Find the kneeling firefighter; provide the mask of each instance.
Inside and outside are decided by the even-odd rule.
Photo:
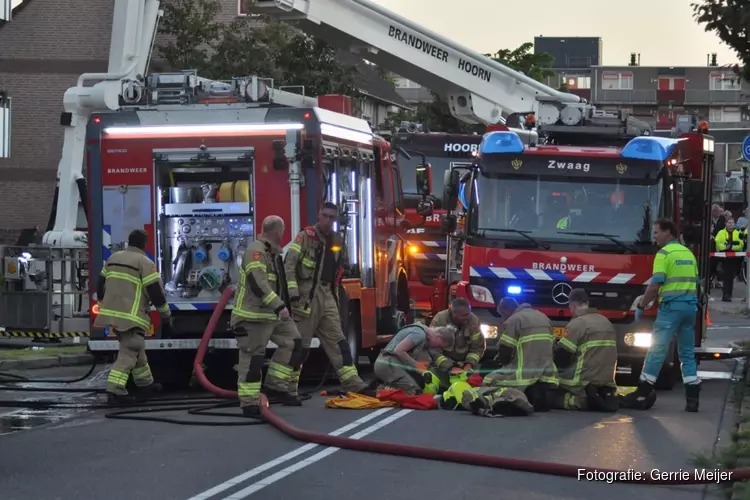
[[[482,386],[493,387],[511,387],[524,392],[536,411],[548,411],[547,394],[550,389],[558,386],[557,374],[553,359],[553,347],[554,339],[552,323],[546,315],[531,308],[529,304],[519,305],[515,299],[506,296],[499,302],[497,310],[503,321],[503,331],[499,338],[498,351],[496,358],[501,367],[491,372],[483,379]]]
[[[117,358],[108,375],[106,388],[108,399],[111,403],[129,403],[134,399],[129,395],[126,386],[131,373],[135,384],[144,394],[160,392],[162,385],[155,383],[147,358],[145,346],[145,336],[151,326],[150,303],[159,311],[165,329],[172,326],[171,313],[166,300],[160,276],[154,263],[146,254],[147,233],[142,230],[133,230],[128,237],[128,247],[111,255],[102,268],[97,287],[97,297],[100,309],[94,323],[95,327],[109,327],[119,340],[119,350]]]
[[[437,313],[430,324],[431,327],[453,326],[457,330],[453,346],[439,349],[431,349],[430,354],[434,364],[434,373],[440,381],[441,389],[445,390],[453,383],[466,378],[466,374],[479,369],[479,364],[486,350],[486,341],[480,330],[480,322],[478,317],[472,313],[470,303],[462,298],[456,298],[451,303],[449,309]]]
[[[589,306],[588,296],[583,289],[573,289],[569,296],[569,308],[574,316],[566,328],[566,334],[555,343],[554,361],[559,371],[559,381],[560,387],[549,392],[548,399],[550,407],[558,409],[615,412],[618,408],[615,378],[617,359],[616,331],[608,319]]]
[[[443,394],[439,404],[442,409],[454,410],[463,409],[468,410],[477,415],[489,417],[504,416],[529,416],[535,411],[523,391],[508,387],[485,387],[475,388],[464,382],[455,382]]]
[[[374,365],[374,373],[379,383],[379,389],[400,389],[410,395],[415,395],[423,392],[435,394],[438,386],[428,388],[427,384],[438,383],[437,378],[431,375],[426,369],[427,363],[422,364],[419,360],[428,355],[427,349],[445,347],[453,344],[456,329],[449,327],[429,328],[421,324],[416,323],[401,328],[379,355]]]
[[[319,211],[317,225],[302,230],[288,248],[284,265],[287,276],[293,315],[301,334],[303,347],[303,364],[308,356],[313,337],[316,332],[322,346],[335,370],[344,391],[348,392],[361,393],[367,390],[367,385],[359,376],[353,357],[360,353],[352,353],[342,330],[337,294],[343,272],[343,265],[347,264],[346,252],[341,236],[333,230],[333,225],[338,215],[338,207],[333,203],[325,202]],[[294,375],[298,384],[301,367]]]
[[[247,248],[243,257],[239,283],[230,320],[239,347],[238,378],[238,394],[241,408],[245,416],[257,418],[259,414],[259,400],[262,386],[271,403],[277,402],[287,406],[301,406],[301,401],[296,394],[297,387],[294,378],[294,374],[302,364],[302,340],[289,311],[289,300],[281,253],[280,242],[284,232],[284,222],[279,216],[268,216],[263,221],[261,234]],[[269,340],[278,345],[271,359],[264,381],[262,375],[262,369],[266,359],[265,353]]]

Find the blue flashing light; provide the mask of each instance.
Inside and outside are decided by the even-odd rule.
[[[520,286],[511,285],[513,286],[507,286],[507,294],[510,295],[517,295],[521,294],[522,290]]]
[[[660,137],[645,136],[635,138],[629,141],[619,154],[623,158],[639,160],[647,160],[664,162],[671,156],[677,144],[678,140]]]
[[[480,154],[519,154],[524,152],[524,143],[517,133],[510,131],[496,131],[485,134],[480,144],[479,149]]]

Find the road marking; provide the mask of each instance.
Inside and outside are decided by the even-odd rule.
[[[750,325],[725,325],[721,326],[713,326],[707,327],[707,330],[718,330],[739,329],[750,329]]]
[[[733,375],[732,372],[724,371],[698,371],[697,374],[700,380],[727,380],[732,379]]]
[[[241,500],[290,475],[331,455],[341,449],[336,447],[329,447],[308,458],[295,463],[278,472],[247,487],[223,499],[224,500]],[[414,410],[400,410],[400,411],[374,424],[351,436],[350,439],[358,440],[386,426]]]
[[[606,423],[607,424],[621,424],[632,423],[634,418],[630,417],[622,417],[617,420],[613,421],[602,421],[595,424],[594,425],[594,429],[600,429],[605,428]]]
[[[189,500],[204,500],[210,498],[268,470],[280,465],[320,446],[313,443],[309,443],[279,457],[232,478],[208,490],[190,498]],[[333,431],[328,435],[337,436],[346,433],[392,410],[392,408],[384,408],[375,411],[353,422]]]

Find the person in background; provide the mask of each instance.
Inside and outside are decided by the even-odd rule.
[[[644,308],[650,307],[654,300],[658,299],[658,310],[652,331],[652,344],[648,351],[640,377],[640,382],[636,391],[620,399],[621,406],[632,408],[642,407],[649,401],[656,400],[655,385],[673,338],[676,336],[677,347],[686,394],[686,412],[697,412],[699,408],[700,380],[697,374],[694,344],[695,329],[700,281],[696,258],[690,250],[676,241],[677,228],[674,222],[668,219],[659,219],[654,225],[654,239],[661,248],[654,259],[653,274],[644,294],[636,306],[635,315],[636,323],[641,320]]]
[[[379,383],[379,389],[400,389],[410,395],[415,395],[421,393],[424,386],[424,375],[427,371],[429,363],[420,361],[429,356],[427,350],[432,349],[441,349],[453,345],[456,329],[448,326],[435,328],[427,327],[421,324],[416,323],[402,328],[391,340],[378,357],[374,365],[374,374]]]
[[[468,301],[462,298],[456,298],[451,303],[449,308],[436,314],[430,323],[431,327],[453,326],[457,331],[454,344],[448,348],[437,348],[429,351],[435,367],[435,373],[440,380],[442,388],[446,388],[450,385],[451,375],[457,375],[472,370],[478,370],[480,361],[484,355],[486,348],[486,341],[481,331],[479,318],[471,312],[471,307]]]
[[[547,394],[550,389],[558,386],[557,374],[553,359],[553,346],[555,338],[551,321],[546,315],[531,308],[530,304],[520,304],[512,297],[504,297],[498,305],[497,311],[503,322],[503,331],[498,340],[498,352],[495,359],[500,364],[500,368],[489,373],[482,381],[482,386],[497,387],[509,387],[524,391],[535,411],[548,411]]]
[[[743,245],[741,232],[735,228],[735,222],[733,218],[729,217],[725,219],[725,228],[719,230],[715,236],[715,252],[738,252],[742,251]],[[737,275],[739,262],[740,257],[724,257],[722,260],[723,272],[722,301],[731,303],[732,297],[734,281]]]
[[[724,210],[717,204],[713,204],[711,208],[711,232],[712,246],[715,246],[714,240],[717,233],[725,227],[726,218],[724,214]],[[715,257],[710,257],[710,264],[709,283],[713,284],[716,277],[718,269],[719,259]]]
[[[566,328],[566,334],[557,340],[554,353],[554,360],[559,372],[559,389],[553,390],[548,394],[550,406],[557,409],[613,412],[618,410],[615,377],[618,356],[615,330],[611,322],[594,308],[590,308],[588,296],[583,289],[573,289],[569,296],[569,308],[573,316]]]

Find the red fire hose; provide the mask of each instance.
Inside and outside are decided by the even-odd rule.
[[[261,395],[261,414],[264,419],[283,433],[297,440],[321,445],[366,452],[495,468],[574,478],[579,479],[579,472],[596,471],[599,478],[606,474],[613,482],[641,484],[666,485],[692,485],[717,483],[715,479],[700,478],[695,474],[687,472],[671,473],[666,479],[652,478],[649,472],[625,471],[512,458],[391,443],[359,440],[300,429],[289,424],[272,412],[265,397]],[[215,328],[221,315],[235,290],[228,288],[222,295],[213,313],[198,349],[194,365],[196,377],[204,388],[220,397],[233,398],[237,396],[236,392],[222,389],[211,383],[205,375],[202,363]],[[731,482],[750,479],[750,468],[730,470],[732,476],[723,482]]]

